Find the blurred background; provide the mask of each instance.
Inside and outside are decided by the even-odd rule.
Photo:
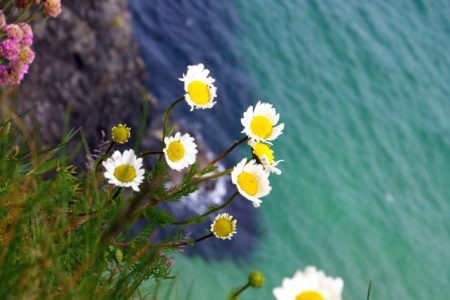
[[[283,159],[281,176],[271,175],[272,192],[254,213],[259,219],[255,248],[246,254],[234,253],[231,259],[213,260],[197,256],[176,255],[174,274],[179,275],[172,295],[182,299],[192,289],[191,299],[223,299],[231,287],[237,287],[245,283],[248,272],[256,268],[264,272],[267,282],[262,289],[244,293],[239,299],[272,299],[272,288],[280,285],[283,277],[292,277],[296,270],[313,264],[330,276],[343,278],[345,282],[343,297],[347,299],[365,299],[369,281],[373,282],[372,299],[448,299],[450,274],[450,117],[450,2],[445,0],[427,1],[418,0],[374,1],[343,0],[229,1],[161,1],[131,0],[129,4],[134,28],[148,72],[147,88],[166,106],[184,91],[178,79],[189,64],[204,63],[216,79],[218,95],[217,105],[210,111],[174,113],[187,127],[197,131],[214,150],[226,149],[240,134],[243,110],[261,100],[273,103],[286,126],[285,133],[274,144],[276,158]],[[241,149],[225,163],[231,167],[246,151]],[[245,244],[248,237],[241,235],[238,219],[238,233],[234,238]],[[212,247],[210,251],[226,256],[227,249]],[[207,241],[198,247],[209,247]]]

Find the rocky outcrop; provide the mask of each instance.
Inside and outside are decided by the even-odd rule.
[[[102,131],[108,132],[111,127],[119,123],[127,123],[136,133],[138,128],[144,101],[150,108],[145,121],[147,128],[159,113],[155,103],[145,90],[142,84],[145,78],[145,66],[139,55],[139,50],[134,38],[126,0],[104,0],[100,1],[79,0],[75,1],[63,1],[63,10],[58,18],[48,20],[46,24],[34,24],[35,34],[33,49],[36,53],[36,58],[19,89],[19,112],[31,108],[28,118],[35,126],[39,126],[43,143],[52,144],[59,142],[63,134],[64,119],[70,116],[69,128],[80,128],[91,150],[97,148],[102,138]],[[75,161],[80,165],[85,161],[84,154],[79,154]],[[150,145],[150,135],[146,135],[147,139],[144,143]]]

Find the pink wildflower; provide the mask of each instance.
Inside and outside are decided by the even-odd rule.
[[[9,75],[9,83],[19,85],[22,80],[24,76],[28,71],[29,67],[29,65],[17,60],[17,61],[10,62],[10,63],[7,69],[8,69]]]
[[[44,6],[44,12],[49,16],[55,18],[61,13],[61,1],[59,0],[43,0]]]
[[[23,36],[23,32],[20,26],[15,24],[7,24],[9,25],[5,25],[3,29],[6,33],[8,39],[11,39],[19,42],[22,40]]]
[[[18,85],[23,80],[24,76],[28,71],[29,67],[29,64],[19,60],[14,60],[16,61],[10,61],[8,65],[9,66],[0,65],[0,86],[11,85]],[[32,62],[32,59],[28,60]],[[33,54],[33,59],[34,57],[34,52]]]
[[[16,25],[14,24],[5,25],[3,29],[6,34],[6,38],[0,42],[0,56],[9,61],[7,66],[3,65],[0,65],[0,86],[7,85],[12,85],[19,84],[23,79],[35,57],[35,53],[30,48],[33,41],[33,33],[31,27],[25,23],[20,23]]]
[[[22,50],[19,55],[18,58],[19,61],[25,64],[30,64],[34,61],[35,55],[34,50],[33,52],[30,48],[26,48]]]
[[[33,34],[31,26],[26,23],[22,23],[24,22],[18,24],[18,25],[22,31],[23,37],[21,41],[21,45],[24,47],[28,47],[32,45],[33,41]]]
[[[9,85],[15,85],[20,83],[24,77],[24,75],[28,72],[29,66],[33,61],[35,57],[35,53],[30,48],[33,42],[33,35],[32,28],[27,23],[9,24],[2,24],[2,22],[6,22],[2,10],[0,10],[0,23],[1,29],[6,33],[6,37],[0,42],[0,59],[7,59],[4,61],[5,65],[0,65],[0,86]],[[16,4],[24,4],[25,2],[16,1]],[[26,2],[29,4],[32,2]]]
[[[7,39],[0,42],[0,55],[4,57],[9,60],[15,60],[20,52],[21,48],[19,42],[13,39]]]

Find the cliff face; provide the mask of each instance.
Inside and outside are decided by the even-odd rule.
[[[146,123],[155,118],[155,105],[144,90],[142,82],[145,78],[145,66],[139,55],[139,50],[134,38],[126,0],[104,0],[100,1],[84,0],[64,1],[61,15],[56,19],[51,19],[45,24],[34,25],[35,35],[33,49],[36,53],[36,58],[19,89],[19,112],[31,108],[29,118],[39,127],[43,141],[49,145],[61,140],[65,115],[68,105],[71,107],[69,128],[81,128],[91,149],[95,149],[101,141],[101,130],[108,132],[111,127],[119,123],[126,123],[136,132],[138,127],[143,101],[148,101],[150,114]],[[83,163],[83,155],[77,157],[77,163]],[[150,144],[148,140],[143,144]]]

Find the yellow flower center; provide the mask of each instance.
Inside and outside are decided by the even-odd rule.
[[[213,227],[213,230],[216,235],[217,236],[223,238],[228,237],[234,230],[233,231],[233,226],[230,219],[226,218],[220,218],[216,220]]]
[[[269,119],[263,116],[255,116],[251,122],[250,127],[251,130],[253,134],[257,135],[259,138],[264,139],[268,138],[272,133],[272,125]]]
[[[253,147],[253,153],[261,160],[263,156],[266,156],[269,164],[272,164],[274,157],[273,153],[269,146],[263,143],[261,143],[257,142]]]
[[[319,293],[315,291],[307,290],[308,291],[304,291],[296,296],[295,300],[325,300],[325,298]]]
[[[22,50],[19,54],[19,61],[25,62],[24,61],[28,60],[31,52],[31,49],[27,49],[29,48]]]
[[[168,157],[172,162],[176,162],[180,160],[184,157],[185,150],[183,145],[181,142],[177,141],[174,141],[170,143],[167,150]]]
[[[114,177],[121,182],[125,182],[125,183],[133,181],[136,177],[136,171],[134,167],[126,164],[124,164],[115,168],[114,173]]]
[[[113,141],[122,144],[128,141],[128,140],[130,136],[130,128],[129,128],[124,125],[120,124],[121,125],[114,126],[111,131]]]
[[[187,88],[190,99],[196,104],[201,105],[207,104],[210,100],[210,91],[207,85],[204,83],[200,81],[193,81],[189,83],[188,88]]]
[[[238,184],[242,190],[246,193],[251,196],[254,196],[258,191],[259,185],[258,187],[258,182],[255,176],[252,174],[248,172],[241,172],[243,173],[239,174],[237,180]]]

